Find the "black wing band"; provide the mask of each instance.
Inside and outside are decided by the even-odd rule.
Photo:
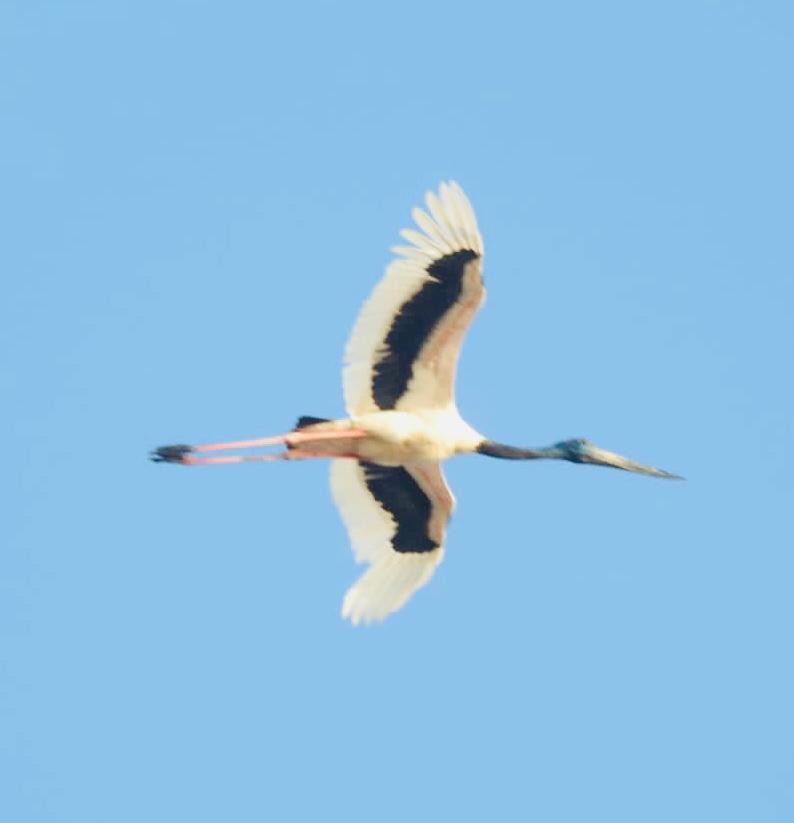
[[[403,304],[394,319],[384,341],[384,352],[374,365],[372,384],[372,394],[375,404],[382,410],[394,409],[401,396],[405,393],[412,377],[414,363],[423,345],[434,329],[460,297],[466,265],[479,256],[475,251],[464,249],[445,256],[429,265],[426,272],[432,277],[424,283],[419,291]]]
[[[361,461],[365,482],[369,491],[381,507],[391,515],[396,525],[396,530],[391,539],[391,545],[397,552],[418,553],[430,552],[440,545],[429,537],[428,532],[432,511],[431,501],[409,472],[404,467],[389,467]]]

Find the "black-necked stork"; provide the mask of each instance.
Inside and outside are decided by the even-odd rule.
[[[477,453],[505,459],[556,459],[607,466],[662,478],[678,478],[671,473],[638,463],[599,448],[584,439],[565,440],[547,448],[525,449],[490,441],[465,422],[457,410],[454,395],[455,372],[463,336],[485,297],[482,275],[483,244],[471,204],[458,184],[453,181],[426,195],[427,210],[413,209],[413,218],[419,228],[400,232],[410,245],[393,248],[397,255],[359,314],[346,348],[342,382],[348,417],[336,420],[302,416],[293,431],[279,436],[224,443],[159,447],[151,459],[188,465],[331,457],[331,491],[348,531],[356,559],[370,567],[345,594],[341,614],[356,624],[381,620],[400,608],[417,589],[427,582],[443,557],[445,530],[455,503],[439,464],[456,454]],[[273,445],[285,444],[286,450],[268,454],[199,456],[207,452]]]

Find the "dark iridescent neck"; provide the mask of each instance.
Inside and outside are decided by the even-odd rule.
[[[533,449],[521,448],[503,444],[488,440],[484,440],[477,448],[477,453],[492,457],[503,459],[518,460],[543,459],[557,459],[561,457],[560,451],[555,447]]]

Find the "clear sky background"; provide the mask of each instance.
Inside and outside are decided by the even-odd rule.
[[[0,819],[10,823],[513,820],[553,823],[782,823],[794,820],[794,588],[793,373],[794,10],[785,2],[464,3],[55,2],[20,0],[0,7],[0,313],[3,452],[0,572]],[[513,464],[472,456],[446,464],[459,507],[449,529],[447,558],[430,585],[384,625],[356,630],[338,617],[343,591],[359,574],[329,495],[325,463],[185,469],[148,463],[151,446],[280,433],[300,414],[342,416],[339,365],[349,328],[424,192],[443,179],[459,179],[476,206],[485,243],[489,301],[467,338],[458,381],[459,408],[473,425],[495,439],[531,446],[577,436],[688,477],[682,484],[569,464]]]

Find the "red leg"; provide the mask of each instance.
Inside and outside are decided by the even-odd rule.
[[[236,441],[195,445],[179,445],[159,447],[152,454],[152,460],[156,462],[168,462],[194,465],[199,464],[222,463],[257,462],[285,459],[302,459],[298,457],[288,457],[303,443],[321,440],[356,439],[366,437],[368,433],[361,429],[351,428],[341,430],[319,431],[296,431],[273,437]],[[193,457],[194,453],[220,451],[278,444],[283,444],[291,447],[289,452],[273,454],[255,455],[234,455],[203,458]],[[306,452],[307,456],[346,456],[348,455],[328,452]]]
[[[192,451],[202,452],[250,448],[282,443],[287,435],[280,435],[271,437],[236,441],[194,445],[190,447]]]
[[[351,453],[311,451],[293,449],[293,450],[263,455],[234,455],[211,457],[194,457],[188,453],[179,460],[173,462],[179,462],[184,465],[226,464],[252,462],[268,462],[282,460],[290,461],[324,457],[357,459],[358,455]]]
[[[246,440],[194,445],[190,447],[193,452],[222,451],[256,447],[286,443],[292,445],[313,440],[324,439],[358,438],[365,437],[367,433],[360,429],[349,429],[326,431],[295,431],[276,436]]]

